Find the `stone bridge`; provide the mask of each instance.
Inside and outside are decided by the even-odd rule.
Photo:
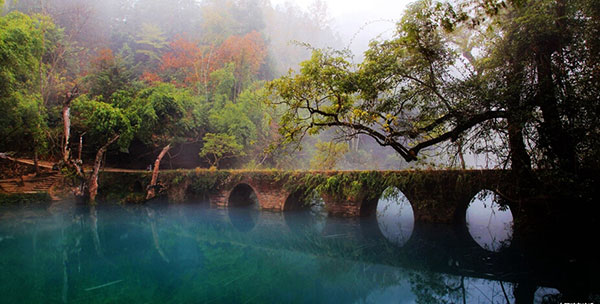
[[[278,211],[276,212],[300,209],[306,206],[307,197],[315,194],[321,197],[329,215],[345,217],[366,217],[374,213],[379,199],[387,187],[396,187],[408,198],[414,211],[415,221],[443,223],[452,223],[463,220],[469,203],[477,193],[484,189],[492,190],[498,193],[510,193],[511,189],[506,186],[507,171],[474,170],[472,171],[347,171],[325,172],[290,172],[292,173],[266,171],[252,172],[232,172],[227,179],[215,184],[212,190],[207,195],[212,205],[222,207],[243,206],[253,202],[257,203],[261,210]],[[509,206],[514,213],[520,207],[508,202]]]
[[[214,207],[239,207],[255,204],[262,210],[281,212],[303,208],[309,196],[318,194],[323,200],[328,214],[332,216],[351,217],[370,216],[376,209],[378,200],[387,187],[396,187],[407,197],[413,207],[415,222],[454,223],[464,221],[465,213],[470,202],[477,193],[484,189],[491,190],[505,197],[511,197],[512,192],[509,171],[499,170],[439,170],[417,171],[245,171],[176,170],[161,172],[160,179],[170,201],[183,201],[193,199],[208,199]],[[101,177],[101,184],[107,189],[136,183],[137,190],[144,189],[149,179],[149,173],[127,173],[105,172]],[[524,208],[514,201],[506,200],[515,218]]]

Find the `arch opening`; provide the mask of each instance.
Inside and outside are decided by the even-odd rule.
[[[243,232],[249,232],[256,226],[259,218],[259,214],[258,210],[260,207],[256,193],[250,185],[242,183],[232,189],[228,201],[228,215],[231,223],[236,230]]]
[[[484,189],[474,196],[467,208],[465,218],[468,231],[475,242],[481,247],[486,250],[494,252],[498,252],[510,246],[512,240],[513,230],[513,216],[509,206],[493,191]]]
[[[233,207],[251,207],[254,209],[258,209],[259,205],[257,196],[254,190],[250,185],[242,183],[237,185],[231,192],[229,196],[228,202],[228,206]]]
[[[292,231],[305,234],[306,233],[316,233],[322,230],[325,224],[327,213],[325,207],[325,203],[317,191],[306,192],[305,190],[300,190],[291,194],[286,200],[284,207],[284,218],[287,225]]]
[[[309,208],[309,203],[306,199],[306,196],[302,190],[297,190],[289,195],[284,203],[283,210],[286,211],[298,211],[305,210]]]
[[[415,220],[414,213],[411,203],[401,190],[395,187],[387,187],[383,192],[376,204],[375,213],[378,228],[385,238],[392,243],[398,246],[404,246],[409,240],[413,233]]]

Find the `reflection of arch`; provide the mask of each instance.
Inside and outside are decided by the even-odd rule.
[[[409,241],[412,236],[414,229],[415,219],[413,207],[411,202],[401,190],[392,186],[385,189],[375,203],[369,202],[368,210],[374,211],[378,228],[383,236],[389,241],[396,245],[403,246]]]
[[[511,208],[507,202],[503,202],[501,197],[495,191],[487,189],[482,189],[472,197],[468,204],[464,214],[465,227],[472,240],[476,242],[481,247],[487,250],[497,252],[510,246],[512,242],[514,217]]]
[[[256,191],[249,185],[245,183],[240,183],[234,187],[231,191],[227,202],[228,206],[235,207],[246,207],[254,205],[258,206],[259,204]]]
[[[304,234],[309,233],[314,233],[319,234],[324,228],[326,215],[324,201],[315,189],[311,193],[304,189],[302,189],[290,194],[284,203],[283,210],[283,216],[286,224],[292,232]]]
[[[260,215],[258,211],[250,208],[229,208],[228,212],[228,216],[231,223],[233,227],[237,230],[241,232],[248,232],[255,228],[259,219]]]

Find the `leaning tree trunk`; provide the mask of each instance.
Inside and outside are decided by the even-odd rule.
[[[121,135],[116,135],[110,139],[107,143],[98,150],[95,160],[92,174],[89,179],[89,185],[88,189],[89,197],[91,204],[95,203],[95,198],[97,194],[98,186],[98,176],[102,158],[104,154],[110,145],[116,141]]]
[[[171,148],[171,144],[166,145],[159,154],[155,162],[152,175],[151,181],[149,187],[148,185],[148,190],[147,194],[146,199],[147,200],[154,198],[156,194],[156,192],[155,188],[157,184],[158,177],[160,164],[162,159],[170,149]]]

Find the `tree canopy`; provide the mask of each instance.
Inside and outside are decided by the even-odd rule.
[[[45,131],[47,130],[46,111],[43,105],[40,77],[44,70],[43,54],[47,51],[44,42],[48,33],[56,30],[53,23],[47,18],[40,16],[29,16],[16,11],[0,17],[0,106],[3,112],[0,118],[0,136],[2,140],[0,144],[0,150],[21,152],[42,150],[46,145],[46,136]]]
[[[496,154],[502,162],[509,160],[515,170],[530,170],[531,166],[576,170],[586,164],[598,164],[589,154],[599,135],[596,121],[600,94],[589,94],[598,90],[597,77],[592,77],[597,71],[598,11],[590,7],[588,2],[551,0],[503,2],[487,1],[461,1],[454,4],[424,0],[411,4],[398,24],[395,37],[389,40],[372,42],[363,62],[354,64],[347,52],[324,49],[315,49],[311,59],[302,63],[300,70],[274,80],[268,85],[274,96],[272,103],[283,108],[280,132],[285,142],[295,142],[310,134],[316,134],[326,129],[336,128],[348,138],[364,135],[372,136],[381,146],[390,146],[408,162],[415,161],[422,150],[435,148],[449,150],[456,149],[456,141],[477,152],[486,151]]]

